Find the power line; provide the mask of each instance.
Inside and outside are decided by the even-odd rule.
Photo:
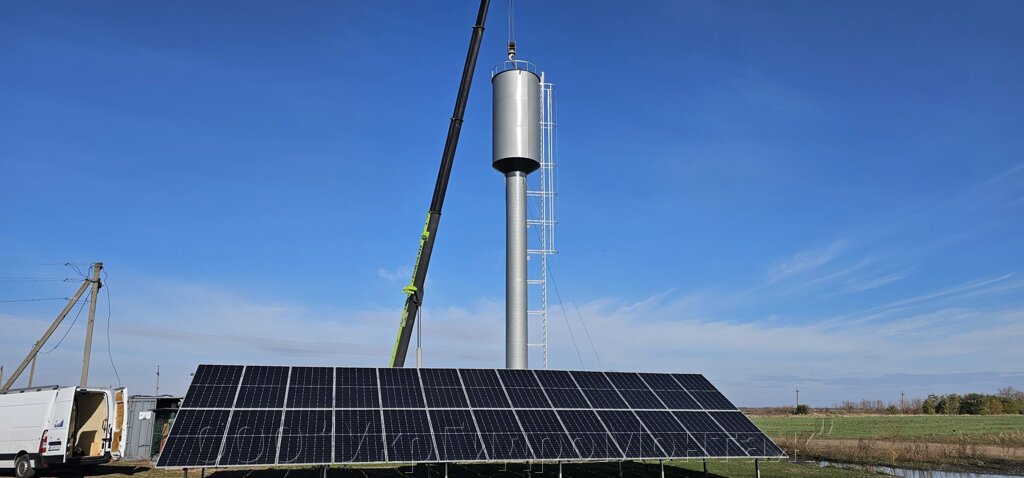
[[[38,354],[48,354],[52,352],[58,348],[62,344],[77,321],[86,304],[89,302],[88,299],[84,299],[74,319],[70,325],[69,325],[64,334],[56,345],[55,345],[49,350],[45,352],[38,352]]]
[[[104,277],[103,281],[104,289],[106,289],[106,295],[108,306],[108,312],[106,332],[108,355],[109,360],[118,382],[118,387],[121,387],[121,380],[116,366],[112,357],[110,337],[111,307],[111,302],[109,290],[109,284],[107,284],[107,274],[104,269]]]
[[[47,301],[58,300],[68,300],[68,297],[57,297],[55,298],[45,298],[23,299],[0,300],[0,303],[6,303],[27,302]]]
[[[43,278],[21,277],[13,277],[11,278],[0,278],[0,282],[70,282],[77,281],[69,278]]]
[[[31,266],[59,266],[63,267],[71,264],[82,265],[88,265],[88,263],[59,262],[50,263],[42,262],[38,263],[28,262],[0,262],[0,265],[8,265]]]

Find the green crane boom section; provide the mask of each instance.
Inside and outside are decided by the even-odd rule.
[[[424,285],[439,223],[445,195],[453,164],[478,55],[483,35],[489,0],[481,0],[476,22],[473,28],[468,52],[442,156],[441,163],[425,225],[421,237],[415,264],[412,273],[412,283],[402,290],[407,294],[400,322],[398,334],[394,347],[390,366],[399,368],[404,366],[416,319],[423,300]]]

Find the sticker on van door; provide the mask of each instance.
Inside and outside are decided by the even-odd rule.
[[[64,420],[62,419],[53,427],[56,428],[63,428],[64,426]]]

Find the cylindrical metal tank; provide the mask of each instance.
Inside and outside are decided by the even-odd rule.
[[[541,146],[540,123],[541,117],[540,78],[536,73],[523,69],[509,69],[496,74],[492,77],[493,95],[493,167],[506,174],[512,171],[532,172],[540,168]]]

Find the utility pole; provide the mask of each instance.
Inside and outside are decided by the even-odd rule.
[[[92,284],[92,289],[90,295],[89,315],[88,318],[84,350],[82,371],[80,385],[82,387],[86,387],[87,383],[93,333],[95,317],[95,310],[99,290],[102,286],[100,280],[100,273],[103,267],[103,262],[98,262],[93,265],[93,271],[91,280]]]
[[[796,388],[795,393],[796,391],[796,406],[798,409],[800,404],[799,397],[799,388]],[[794,410],[796,410],[795,408]]]
[[[905,395],[904,391],[901,390],[900,412],[903,413],[906,411],[905,404],[904,398],[905,400]]]
[[[32,359],[29,376],[28,381],[28,387],[31,388],[34,380],[34,377],[38,355],[37,353]],[[40,344],[38,340],[35,345],[37,346]]]
[[[160,367],[158,364],[156,372],[156,388],[155,395],[159,397],[160,381]]]
[[[0,387],[0,392],[8,390],[29,365],[40,349],[57,329],[64,319],[81,297],[92,282],[92,279],[86,278],[80,287],[68,302],[47,330],[22,362]]]

